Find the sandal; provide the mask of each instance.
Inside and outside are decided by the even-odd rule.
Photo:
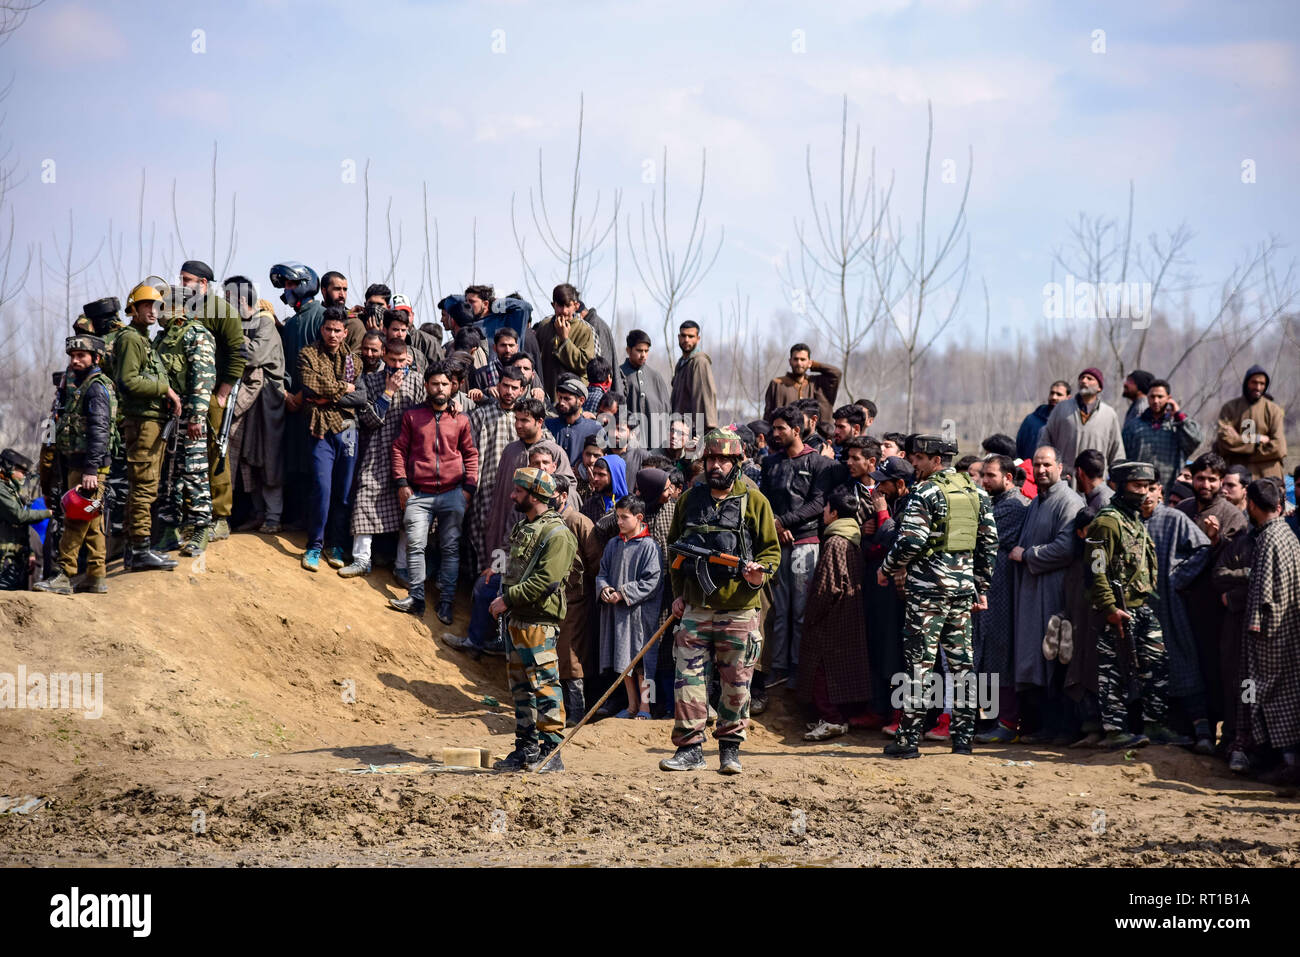
[[[631,719],[635,716],[626,708],[621,710],[614,715],[615,718],[624,719]]]
[[[639,711],[635,716],[636,719],[641,720],[651,720],[651,714],[647,711]]]

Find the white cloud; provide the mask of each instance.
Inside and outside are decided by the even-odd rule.
[[[25,28],[30,34],[33,45],[41,56],[54,63],[64,64],[70,68],[78,68],[89,62],[102,62],[120,59],[128,53],[126,42],[113,17],[101,9],[82,3],[72,3],[64,5],[37,8],[32,14]]]

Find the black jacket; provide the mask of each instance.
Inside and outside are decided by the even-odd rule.
[[[775,519],[797,539],[818,536],[820,521],[836,463],[815,451],[808,452],[791,459],[783,450],[766,456],[762,464],[761,491],[771,504]]]

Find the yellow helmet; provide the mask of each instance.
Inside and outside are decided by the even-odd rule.
[[[162,303],[163,297],[156,287],[147,282],[142,282],[133,288],[127,297],[126,306],[126,311],[131,312],[137,303],[147,301],[154,301]]]

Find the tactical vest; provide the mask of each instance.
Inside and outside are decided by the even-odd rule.
[[[168,382],[167,371],[152,342],[146,334],[134,326],[124,327],[115,343],[125,345],[126,337],[137,334],[144,343],[146,358],[141,374],[147,378],[154,379],[162,383]],[[161,411],[165,419],[167,411],[167,403],[165,397],[158,397],[150,399],[138,399],[122,388],[123,406],[123,414],[132,416],[154,417],[154,411]],[[114,380],[120,389],[122,379],[121,357],[114,349]]]
[[[187,357],[185,353],[184,338],[186,332],[193,324],[203,328],[203,323],[196,319],[188,319],[181,321],[173,320],[170,326],[160,332],[154,339],[154,349],[173,389],[183,397],[186,392],[186,379]]]
[[[933,527],[927,547],[927,554],[941,553],[974,552],[977,542],[980,506],[979,494],[968,473],[943,470],[929,477],[942,493],[946,507],[946,515]]]
[[[1140,519],[1130,515],[1114,505],[1107,505],[1098,513],[1092,524],[1110,526],[1116,530],[1120,543],[1110,557],[1106,572],[1108,578],[1119,583],[1128,597],[1135,596],[1144,598],[1155,593],[1157,566],[1154,544]]]
[[[684,518],[684,528],[678,541],[738,556],[743,563],[753,561],[752,535],[745,520],[749,493],[747,488],[739,495],[716,500],[706,486],[692,486],[687,495]]]
[[[115,423],[117,411],[117,401],[115,391],[108,377],[100,370],[96,368],[78,386],[71,375],[65,375],[60,398],[60,413],[56,424],[55,443],[57,451],[64,455],[85,454],[88,450],[88,424],[86,410],[86,398],[92,384],[99,383],[106,389],[109,399],[110,431]]]

